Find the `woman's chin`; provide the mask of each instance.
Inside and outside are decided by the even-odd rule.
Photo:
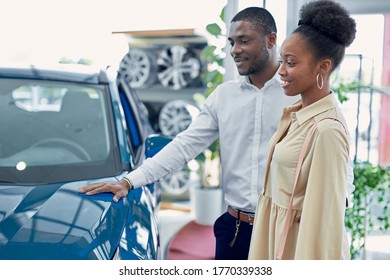
[[[290,96],[290,97],[299,95],[299,93],[294,91],[295,92],[288,90],[286,90],[285,88],[284,93],[286,96]]]

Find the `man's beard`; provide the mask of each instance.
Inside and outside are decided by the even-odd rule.
[[[264,51],[263,51],[260,59],[258,59],[252,63],[249,67],[248,71],[243,75],[249,75],[254,74],[260,72],[264,70],[269,60],[270,55],[269,54],[266,50]]]

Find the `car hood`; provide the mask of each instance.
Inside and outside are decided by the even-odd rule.
[[[112,203],[112,195],[99,195],[88,197],[76,191],[81,187],[91,182],[85,181],[72,183],[26,186],[0,185],[0,259],[104,259],[111,258],[119,243],[129,206],[126,198],[122,199],[117,203]]]

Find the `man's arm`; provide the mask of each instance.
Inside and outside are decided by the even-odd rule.
[[[113,200],[117,201],[122,197],[126,196],[130,188],[136,188],[156,181],[182,166],[194,158],[211,145],[218,137],[218,125],[215,106],[215,97],[216,93],[212,93],[209,97],[197,118],[191,124],[187,129],[179,134],[157,154],[154,157],[146,159],[142,165],[133,171],[126,175],[124,179],[119,182],[105,182],[88,185],[79,189],[78,191],[87,195],[92,195],[105,192],[110,192],[114,194]],[[130,187],[129,182],[132,186]]]

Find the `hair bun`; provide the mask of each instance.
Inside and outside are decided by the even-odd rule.
[[[349,12],[339,4],[330,0],[321,0],[319,1],[312,1],[303,5],[300,11],[300,19],[298,25],[304,24],[310,26],[325,35],[347,47],[352,43],[355,38],[356,30],[356,24],[354,19],[350,17]]]

